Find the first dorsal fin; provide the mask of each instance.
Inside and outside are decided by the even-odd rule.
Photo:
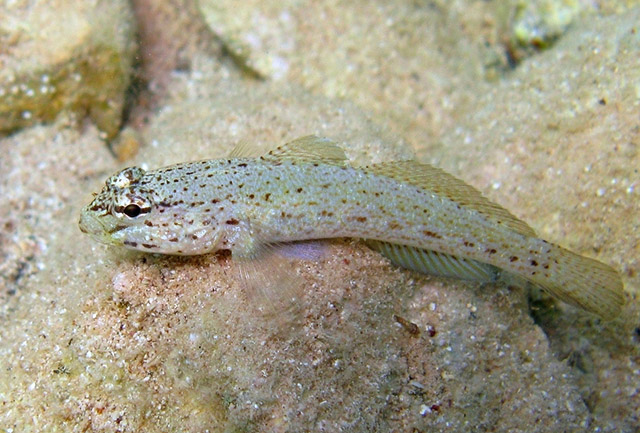
[[[278,160],[287,159],[312,163],[319,163],[342,166],[346,164],[347,159],[343,149],[337,146],[331,139],[309,135],[297,139],[280,146],[267,153],[262,158],[266,160]]]
[[[259,156],[265,151],[246,139],[242,139],[244,140],[238,142],[229,154],[228,157],[231,158],[255,158]]]
[[[451,175],[441,169],[425,164],[414,161],[399,161],[378,164],[367,167],[366,170],[376,174],[385,176],[411,184],[445,197],[462,206],[475,210],[491,220],[503,225],[513,231],[528,236],[535,236],[533,229],[502,207],[488,200],[476,189]]]

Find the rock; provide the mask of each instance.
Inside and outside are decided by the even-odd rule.
[[[88,115],[105,134],[107,138],[112,138],[118,131],[121,123],[126,90],[129,84],[135,46],[133,35],[134,27],[129,4],[125,1],[106,2],[97,0],[79,3],[58,0],[51,2],[4,2],[0,8],[0,14],[3,18],[0,28],[0,64],[0,133],[8,133],[29,125],[51,121],[62,111],[68,111],[80,116]]]
[[[422,133],[437,135],[450,127],[448,113],[464,102],[448,97],[455,86],[468,88],[483,75],[482,64],[494,55],[481,44],[470,43],[463,35],[455,16],[450,15],[447,5],[429,5],[405,0],[391,3],[362,1],[341,2],[334,0],[322,2],[306,1],[272,2],[250,1],[238,6],[237,2],[200,0],[199,6],[206,21],[234,58],[245,68],[264,78],[296,82],[315,93],[347,99],[376,114],[387,123],[396,124],[398,132],[411,129],[417,124],[424,126]]]
[[[626,13],[635,2],[622,3],[608,0],[596,3],[578,0],[519,0],[496,2],[454,1],[417,2],[405,0],[384,3],[365,1],[303,1],[267,2],[255,0],[238,3],[231,0],[199,0],[198,6],[206,22],[241,68],[262,79],[293,81],[314,92],[328,96],[345,98],[374,113],[378,121],[390,125],[392,129],[419,146],[425,147],[456,127],[458,117],[474,104],[474,95],[491,91],[490,85],[522,61],[558,40],[577,19],[589,20],[601,14]]]
[[[78,211],[111,173],[122,167],[102,145],[97,128],[71,129],[61,119],[52,125],[32,127],[0,140],[0,147],[20,150],[0,160],[0,187],[8,204],[0,210],[0,221],[9,223],[0,239],[2,299],[0,306],[0,423],[18,432],[35,426],[42,431],[388,431],[633,431],[638,429],[638,302],[630,296],[622,318],[607,325],[570,307],[536,301],[532,318],[524,289],[431,278],[398,269],[357,241],[334,241],[320,260],[290,262],[291,272],[303,280],[296,309],[275,292],[266,297],[244,292],[229,256],[165,257],[133,253],[98,245],[77,230]],[[438,111],[447,126],[440,129],[443,144],[412,141],[421,159],[444,166],[527,220],[545,237],[582,252],[594,254],[624,270],[628,294],[638,293],[636,171],[638,38],[635,28],[639,11],[629,15],[594,19],[571,28],[553,48],[525,61],[510,75],[498,82],[449,88],[470,104]],[[350,159],[360,164],[410,156],[411,148],[387,125],[378,123],[383,105],[402,112],[413,103],[413,95],[380,101],[370,114],[355,96],[352,103],[309,92],[295,80],[252,80],[206,51],[193,53],[188,67],[170,74],[167,95],[149,115],[149,124],[134,141],[144,143],[132,163],[153,168],[176,162],[227,155],[234,145],[245,140],[264,148],[310,133],[329,136],[345,147]],[[398,58],[396,68],[409,70],[415,59]],[[464,56],[457,42],[447,52],[448,57]],[[359,85],[375,87],[365,73]],[[431,134],[425,123],[413,130]],[[429,62],[415,66],[428,70]]]

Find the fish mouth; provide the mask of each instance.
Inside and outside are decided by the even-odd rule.
[[[78,223],[80,231],[83,233],[91,235],[95,232],[95,219],[90,217],[86,210],[87,209],[83,209],[81,213],[80,218]]]
[[[115,235],[119,232],[128,227],[124,225],[117,225],[112,228],[108,227],[100,218],[85,209],[81,214],[78,225],[81,232],[88,235],[94,240],[104,244],[115,245],[120,245],[120,243]]]

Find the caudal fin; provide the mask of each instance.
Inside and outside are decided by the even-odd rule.
[[[558,263],[554,272],[547,274],[540,272],[533,275],[525,275],[525,277],[540,286],[552,295],[570,304],[575,305],[600,316],[605,319],[612,319],[618,316],[624,303],[623,285],[620,276],[616,270],[609,266],[593,259],[581,256],[555,245],[550,253]]]

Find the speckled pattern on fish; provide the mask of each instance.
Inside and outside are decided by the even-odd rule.
[[[504,209],[481,196],[476,190],[441,170],[415,161],[402,161],[359,167],[348,166],[343,150],[327,139],[307,136],[282,146],[257,159],[235,155],[231,158],[185,163],[150,171],[135,167],[125,169],[108,179],[104,188],[82,212],[79,228],[101,242],[156,253],[192,255],[227,249],[232,251],[232,257],[249,259],[259,254],[264,245],[283,242],[344,237],[361,238],[397,264],[417,271],[487,281],[495,280],[503,271],[523,278],[561,299],[607,318],[616,317],[623,303],[622,284],[618,273],[610,267],[539,239],[531,228]]]

